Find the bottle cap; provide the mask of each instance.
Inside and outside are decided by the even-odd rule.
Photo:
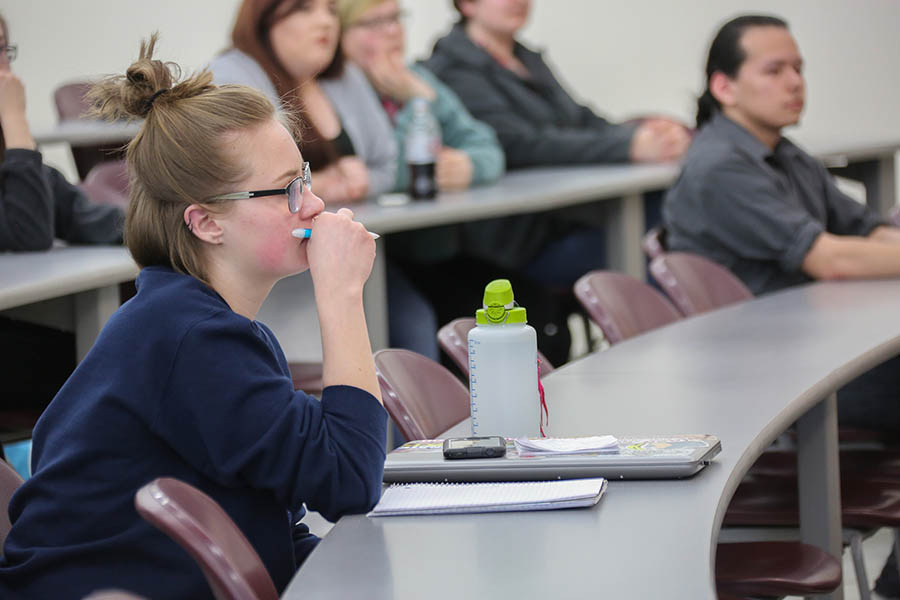
[[[516,306],[511,284],[508,279],[492,280],[486,287],[483,298],[483,308],[476,311],[476,324],[500,324],[523,323],[527,322],[526,312],[525,308]]]

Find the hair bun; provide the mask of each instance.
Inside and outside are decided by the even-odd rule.
[[[195,96],[212,87],[212,75],[205,71],[180,83],[181,69],[177,64],[154,59],[153,56],[158,38],[158,33],[153,33],[148,40],[142,40],[138,59],[128,67],[124,75],[111,76],[96,84],[88,93],[86,97],[92,105],[91,115],[97,117],[109,120],[146,118],[151,110],[179,99]],[[162,91],[169,92],[161,95]]]

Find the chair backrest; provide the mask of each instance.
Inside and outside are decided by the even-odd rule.
[[[592,271],[578,279],[574,286],[574,294],[603,332],[607,340],[612,344],[678,320],[683,317],[676,308],[660,293],[649,285],[626,274],[612,271]]]
[[[4,542],[11,528],[8,510],[10,501],[14,493],[24,482],[23,478],[4,460],[0,460],[0,555],[2,555]]]
[[[475,319],[468,317],[462,317],[449,322],[439,329],[437,336],[440,347],[448,354],[464,375],[468,376],[469,372],[467,335],[469,331],[476,326]],[[554,370],[553,365],[538,351],[541,368],[541,376],[546,375]]]
[[[702,313],[730,304],[752,298],[753,294],[737,277],[721,265],[695,254],[678,252],[671,252],[653,259],[650,265],[651,274],[682,313],[688,316]]]
[[[429,358],[407,350],[397,349],[384,349],[375,353],[374,357],[377,374],[385,406],[394,422],[407,440],[431,439],[470,416],[470,402],[468,390],[449,370]]]
[[[140,488],[135,496],[135,505],[138,512],[144,519],[165,533],[186,550],[200,566],[217,600],[278,600],[278,594],[269,574],[255,550],[234,522],[214,500],[193,486],[173,478],[159,478]]]
[[[124,159],[97,163],[90,171],[79,186],[95,204],[110,204],[118,206],[123,209],[127,208],[129,201],[129,185],[127,168]]]
[[[646,256],[651,260],[665,253],[666,249],[666,238],[667,232],[664,226],[660,225],[652,228],[646,233],[642,239],[641,246]]]
[[[60,85],[54,92],[54,98],[58,116],[60,121],[73,120],[84,117],[90,107],[85,97],[94,82],[81,81]],[[80,178],[84,180],[94,166],[105,161],[114,160],[124,157],[120,147],[128,140],[122,140],[123,144],[116,144],[77,146],[71,148],[74,161]]]

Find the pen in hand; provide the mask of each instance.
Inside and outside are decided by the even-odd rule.
[[[292,230],[291,235],[296,238],[303,239],[307,239],[311,237],[312,230],[308,228],[300,228]],[[370,232],[366,232],[375,240],[379,239],[380,235],[376,233]]]

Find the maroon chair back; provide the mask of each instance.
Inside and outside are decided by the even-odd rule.
[[[173,478],[159,478],[140,488],[135,496],[135,505],[138,512],[144,519],[165,533],[186,550],[200,566],[217,600],[278,600],[278,594],[269,574],[255,550],[234,522],[214,500],[193,486]]]
[[[110,204],[118,206],[124,210],[129,204],[129,185],[127,168],[124,160],[102,162],[93,167],[79,186],[95,204]]]
[[[92,86],[93,82],[79,81],[60,86],[55,90],[54,98],[58,116],[60,121],[73,120],[83,118],[90,108],[85,96]],[[74,161],[80,178],[84,180],[95,165],[107,161],[121,159],[124,155],[121,147],[129,140],[125,139],[121,144],[114,144],[83,146],[75,146],[71,148]]]
[[[475,318],[463,317],[449,322],[439,329],[437,336],[440,347],[448,354],[463,374],[467,377],[469,373],[467,336],[469,331],[476,326]],[[542,377],[553,371],[554,367],[539,350],[538,357],[540,361]]]
[[[687,316],[703,313],[723,306],[752,298],[753,294],[742,282],[727,269],[716,263],[695,254],[678,252],[667,253],[652,260],[650,266],[650,272],[679,310]]]
[[[611,345],[634,336],[681,319],[682,315],[662,294],[648,285],[626,274],[612,271],[592,271],[578,279],[573,287],[575,295],[590,316],[601,329]]]
[[[384,349],[375,353],[374,358],[379,383],[385,407],[402,434],[408,440],[431,439],[470,416],[470,402],[468,390],[449,370],[429,358],[407,350],[397,349]]]
[[[665,253],[666,249],[666,230],[662,225],[649,229],[642,239],[641,246],[646,256],[651,260]]]
[[[10,500],[15,492],[24,482],[23,478],[4,460],[0,459],[0,556],[3,552],[3,545],[11,527],[8,510]]]

